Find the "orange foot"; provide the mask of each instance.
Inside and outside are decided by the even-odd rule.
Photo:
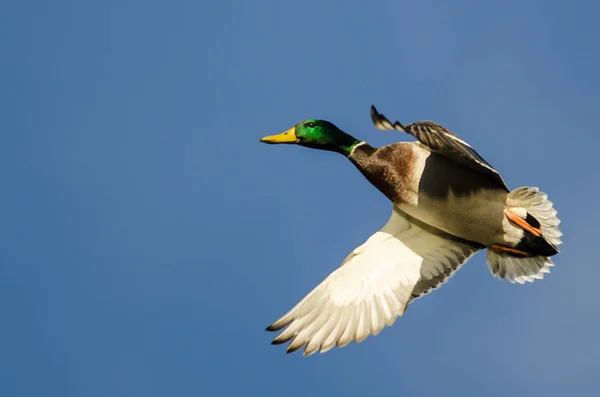
[[[499,245],[494,244],[490,247],[497,250],[506,252],[522,256],[530,256],[529,254],[523,251],[512,248],[507,246]]]
[[[522,218],[509,209],[510,208],[505,207],[504,214],[508,219],[519,226],[523,229],[527,231],[536,236],[542,236],[542,231],[539,229],[532,226],[528,223]]]

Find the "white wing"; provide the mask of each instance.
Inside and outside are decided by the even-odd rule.
[[[438,287],[475,253],[481,247],[460,241],[444,233],[427,229],[412,220],[395,208],[387,224],[351,253],[338,268],[285,315],[268,327],[268,331],[276,331],[288,326],[281,334],[274,339],[273,345],[291,341],[287,350],[289,354],[305,346],[304,356],[318,351],[325,352],[335,346],[342,347],[353,341],[360,342],[370,335],[377,335],[386,325],[391,326],[398,316],[402,315],[411,301]]]

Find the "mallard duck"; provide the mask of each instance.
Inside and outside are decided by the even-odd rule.
[[[393,123],[371,106],[371,116],[376,129],[404,131],[416,138],[416,142],[400,142],[376,148],[347,134],[330,122],[322,120],[304,120],[281,134],[263,137],[260,142],[271,144],[292,144],[339,153],[347,157],[366,178],[372,184],[392,202],[392,213],[387,223],[347,256],[343,263],[288,312],[268,327],[268,331],[284,330],[273,340],[273,344],[290,343],[287,349],[288,354],[304,347],[304,355],[327,351],[335,346],[342,347],[353,341],[360,342],[370,335],[376,335],[386,326],[391,326],[399,316],[403,315],[411,302],[441,286],[476,252],[486,249],[489,269],[495,277],[520,284],[542,278],[553,264],[550,257],[560,252],[557,247],[561,242],[557,212],[545,194],[535,187],[520,187],[510,192],[498,171],[482,158],[467,142],[437,123],[424,121],[403,125],[397,121]]]

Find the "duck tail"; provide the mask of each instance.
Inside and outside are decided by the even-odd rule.
[[[560,252],[557,246],[563,242],[559,238],[563,235],[558,228],[560,222],[552,202],[548,200],[547,195],[535,187],[519,187],[508,194],[505,207],[503,225],[507,242],[512,240],[511,247],[500,245],[491,245],[487,251],[487,260],[490,271],[496,277],[519,283],[529,282],[543,278],[544,273],[549,273],[549,268],[554,265],[550,257]]]

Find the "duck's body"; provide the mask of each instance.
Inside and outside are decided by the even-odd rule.
[[[561,243],[557,214],[547,196],[536,188],[523,187],[510,191],[497,171],[463,140],[438,124],[431,122],[419,122],[404,126],[398,122],[392,123],[372,107],[371,116],[376,128],[406,132],[417,138],[418,142],[404,142],[376,148],[345,133],[329,122],[320,120],[308,120],[281,134],[262,138],[265,143],[289,143],[341,153],[349,159],[367,179],[393,203],[392,214],[388,222],[348,256],[339,267],[286,314],[267,328],[271,331],[285,329],[272,343],[277,344],[291,341],[287,352],[292,352],[304,347],[306,355],[363,340],[369,335],[376,335],[387,325],[391,325],[415,299],[439,287],[476,252],[486,248],[489,268],[494,276],[513,282],[523,283],[541,279],[553,264],[549,257],[558,253],[557,245]]]
[[[505,204],[508,190],[478,173],[464,167],[438,154],[430,152],[416,142],[399,142],[376,149],[365,143],[357,146],[348,158],[370,182],[404,213],[433,227],[460,238],[487,246],[494,244],[506,244],[502,223]]]

